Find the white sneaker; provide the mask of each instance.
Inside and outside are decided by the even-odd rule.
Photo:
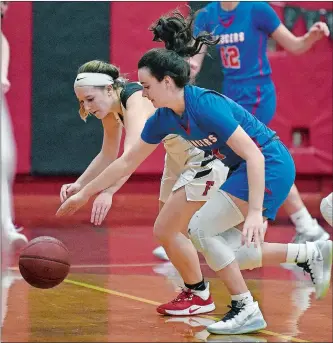
[[[169,259],[165,250],[162,246],[158,246],[160,247],[155,248],[152,253],[153,253],[154,256],[160,259],[165,261],[169,261]]]
[[[241,334],[254,332],[263,329],[267,327],[267,323],[264,319],[257,302],[253,302],[245,305],[242,301],[234,301],[234,299],[231,303],[230,310],[221,320],[207,327],[207,331],[214,334],[221,334],[225,335],[236,334]]]
[[[8,239],[10,244],[12,244],[15,248],[16,249],[20,249],[24,247],[24,246],[28,244],[28,240],[26,236],[18,232],[14,229],[13,230],[9,230],[8,235]]]
[[[159,274],[165,276],[169,282],[170,282],[174,289],[174,290],[178,291],[182,289],[185,286],[182,278],[177,270],[171,262],[165,262],[157,265],[153,267],[153,271],[157,274]]]
[[[313,219],[311,227],[296,227],[296,235],[293,237],[292,242],[298,244],[307,242],[313,242],[319,240],[328,240],[330,237],[329,233],[324,230],[324,228],[319,225],[316,219]]]
[[[309,273],[312,281],[315,287],[316,299],[320,299],[324,298],[328,290],[330,285],[331,275],[332,259],[333,255],[333,244],[331,240],[326,241],[306,242],[306,250],[307,258],[306,262],[302,263],[297,263],[297,266],[301,267],[305,272]]]

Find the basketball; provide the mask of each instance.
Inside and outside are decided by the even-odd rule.
[[[19,258],[19,269],[24,280],[32,286],[37,288],[46,289],[54,287],[60,284],[65,279],[69,272],[70,267],[69,258],[69,252],[65,245],[60,241],[52,237],[42,236],[30,241],[26,247],[22,251]]]

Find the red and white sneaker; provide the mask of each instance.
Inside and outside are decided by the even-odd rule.
[[[191,290],[185,287],[179,295],[175,299],[170,302],[161,305],[157,308],[157,312],[164,315],[182,316],[189,315],[194,315],[206,313],[213,311],[215,309],[215,305],[209,291],[209,284],[207,281],[207,288],[203,291]]]

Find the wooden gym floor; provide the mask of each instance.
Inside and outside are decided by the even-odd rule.
[[[3,322],[1,342],[286,342],[332,342],[332,289],[323,301],[315,301],[312,286],[302,272],[296,273],[280,268],[264,268],[244,273],[251,291],[260,304],[268,325],[267,329],[251,335],[227,336],[209,335],[204,327],[219,318],[228,310],[229,298],[223,285],[203,262],[203,273],[210,282],[217,309],[208,315],[187,317],[164,317],[157,314],[155,308],[158,304],[171,300],[175,295],[171,264],[160,262],[151,253],[156,246],[152,233],[152,227],[157,211],[157,201],[158,181],[128,184],[116,197],[107,221],[98,230],[89,223],[91,203],[71,218],[58,219],[54,216],[59,204],[58,192],[63,181],[26,182],[15,185],[15,200],[16,222],[25,226],[24,232],[30,239],[44,235],[53,236],[63,241],[71,252],[72,269],[69,276],[60,286],[49,290],[34,289],[21,279],[17,267],[17,257],[2,248],[2,306]],[[294,233],[291,225],[271,225],[266,236],[266,241],[289,242]],[[332,235],[332,230],[325,226]]]

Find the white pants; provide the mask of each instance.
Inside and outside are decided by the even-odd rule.
[[[13,222],[13,210],[12,187],[13,182],[15,173],[16,165],[16,153],[15,142],[13,134],[12,127],[6,102],[4,95],[2,95],[1,108],[1,224],[3,229],[7,232],[14,227]]]

